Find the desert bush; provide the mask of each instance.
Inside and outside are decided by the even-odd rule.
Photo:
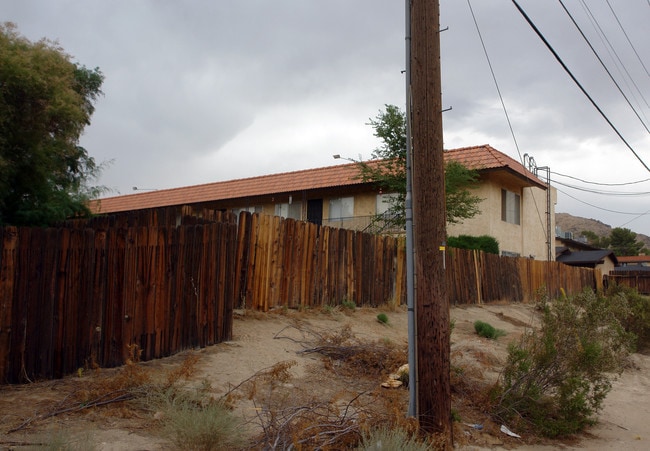
[[[163,429],[166,435],[177,449],[204,450],[218,450],[240,448],[245,444],[241,423],[224,404],[217,402],[210,402],[204,405],[194,402],[190,399],[185,399],[180,402],[171,403],[163,413]]]
[[[633,336],[624,329],[621,319],[630,313],[624,298],[617,296],[607,298],[588,290],[572,298],[564,298],[540,305],[542,316],[540,328],[525,333],[519,342],[510,343],[507,362],[499,382],[493,389],[494,413],[498,420],[512,422],[518,427],[531,427],[544,435],[553,437],[575,433],[592,423],[594,414],[600,410],[603,401],[611,388],[612,374],[621,372],[625,360],[632,346]]]
[[[389,320],[388,316],[384,313],[380,313],[377,315],[377,319],[380,323],[384,324],[388,324]]]
[[[97,449],[95,444],[90,436],[84,434],[80,437],[75,438],[71,433],[62,430],[58,430],[42,438],[42,444],[39,444],[38,449],[46,451],[92,451]]]
[[[429,444],[419,441],[417,436],[399,428],[377,428],[369,431],[363,434],[361,443],[357,450],[358,451],[390,450],[413,451],[428,451],[434,449]]]
[[[490,339],[496,339],[502,336],[506,335],[506,332],[500,329],[497,329],[488,323],[478,320],[474,322],[474,328],[477,334],[482,337]]]
[[[636,347],[638,351],[647,352],[650,348],[650,297],[639,294],[637,289],[622,285],[612,284],[607,291],[608,298],[617,296],[624,298],[628,305],[629,309],[629,315],[623,319],[623,323],[626,330],[636,335]]]

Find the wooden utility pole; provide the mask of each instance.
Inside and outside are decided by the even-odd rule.
[[[411,109],[413,217],[414,263],[416,279],[415,294],[415,303],[417,338],[417,407],[420,426],[425,432],[442,434],[449,449],[453,444],[451,413],[450,364],[450,312],[445,280],[444,259],[444,248],[446,237],[446,221],[442,121],[439,8],[439,0],[411,0]]]

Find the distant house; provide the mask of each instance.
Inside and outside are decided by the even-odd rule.
[[[169,189],[131,194],[100,199],[91,203],[91,210],[98,214],[130,211],[158,207],[167,207],[188,205],[197,208],[231,210],[236,213],[243,210],[292,218],[329,226],[362,230],[367,229],[377,215],[387,211],[391,193],[384,193],[376,184],[360,181],[358,166],[354,163],[340,165]],[[445,151],[445,159],[458,161],[468,168],[477,170],[480,178],[475,193],[483,200],[479,207],[482,213],[461,224],[448,226],[448,235],[490,235],[497,239],[503,255],[532,257],[545,261],[551,235],[548,230],[547,213],[547,186],[520,163],[488,145],[484,145]],[[551,188],[551,227],[554,231],[555,190]]]
[[[650,255],[640,255],[636,256],[624,256],[618,257],[619,269],[625,268],[631,270],[643,270],[643,268],[650,268]]]
[[[602,249],[588,244],[587,242],[566,237],[555,235],[555,243],[556,255],[563,254],[566,250],[573,251],[584,251],[598,250]],[[564,236],[572,236],[571,234],[567,234]]]
[[[567,249],[556,256],[556,261],[572,266],[591,268],[599,269],[603,275],[609,274],[616,266],[618,262],[617,258],[612,250],[604,249],[591,250],[573,251]]]
[[[608,274],[617,266],[619,262],[613,251],[592,246],[583,241],[561,236],[555,236],[555,245],[556,261],[572,266],[577,266],[582,267],[599,269],[603,275]]]

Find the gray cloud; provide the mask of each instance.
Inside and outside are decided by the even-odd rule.
[[[106,76],[102,98],[82,143],[98,161],[115,160],[99,181],[123,194],[135,186],[163,188],[334,164],[331,154],[369,157],[377,143],[366,123],[387,102],[404,106],[404,2],[389,0],[297,0],[183,1],[159,0],[69,1],[25,0],[3,3],[3,20],[16,21],[19,31],[33,40],[45,37],[56,39],[76,60],[89,67],[99,66]],[[642,179],[650,176],[583,96],[509,1],[472,1],[521,152],[532,154],[540,165],[547,165],[556,171],[593,181],[618,182]],[[442,33],[443,106],[454,108],[444,114],[446,148],[487,143],[515,158],[519,159],[466,1],[441,0],[441,26],[450,28]],[[599,104],[646,162],[650,163],[650,138],[599,66],[557,2],[519,1]],[[650,101],[650,79],[636,59],[604,1],[587,2],[646,99]],[[644,2],[611,2],[646,65],[650,66],[650,50],[646,44],[650,10]],[[650,209],[648,197],[614,197],[571,191],[579,200],[612,210],[640,212]],[[560,194],[557,210],[599,219],[614,226],[624,224],[634,216],[609,213]],[[618,79],[623,79],[579,3],[566,2]],[[627,225],[637,232],[650,234],[650,214]],[[650,116],[650,109],[637,92],[631,98],[644,117]],[[650,191],[649,183],[628,188],[637,191]]]

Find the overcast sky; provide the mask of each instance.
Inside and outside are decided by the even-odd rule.
[[[54,38],[77,62],[90,68],[99,67],[105,76],[104,93],[81,143],[98,162],[111,162],[98,181],[118,194],[133,194],[132,187],[160,189],[338,164],[331,155],[368,159],[378,143],[366,122],[388,103],[404,107],[404,0],[0,0],[0,20],[16,22],[19,32],[31,40]],[[550,166],[554,183],[559,190],[557,210],[650,234],[650,173],[576,86],[509,0],[472,0],[472,6],[515,134],[513,140],[467,1],[441,0],[443,100],[444,120],[445,149],[488,144],[518,160],[526,153],[533,156],[538,166]],[[564,0],[566,5],[628,98],[622,96],[557,1],[519,0],[519,3],[642,161],[650,167],[650,45],[650,0]],[[626,186],[593,185],[564,177],[559,173],[591,182],[613,184],[646,181]],[[580,191],[555,182],[581,187]]]

